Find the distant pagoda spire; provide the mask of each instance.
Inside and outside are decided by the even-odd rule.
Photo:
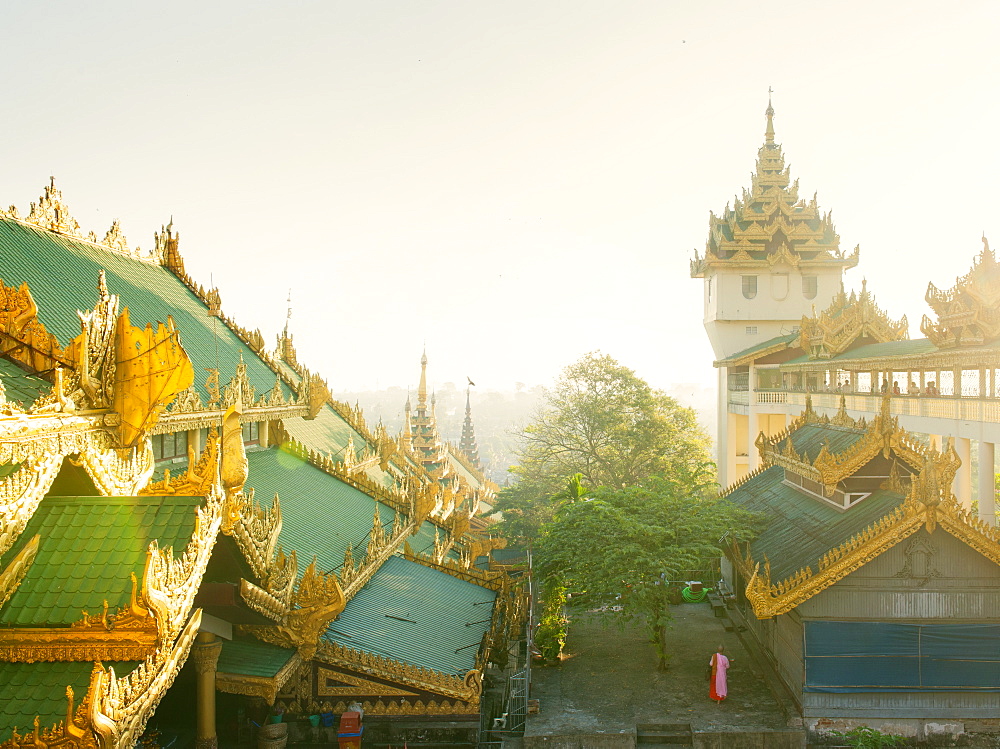
[[[471,404],[471,384],[467,389],[467,397],[465,417],[463,425],[462,434],[459,447],[471,461],[477,469],[482,470],[472,417]]]
[[[298,367],[297,354],[293,342],[293,337],[290,331],[290,323],[292,315],[291,292],[289,288],[287,303],[286,321],[283,330],[278,339],[278,354],[281,359],[294,368]]]
[[[450,475],[451,471],[444,444],[439,436],[434,410],[435,400],[432,396],[430,407],[428,409],[427,372],[427,362],[426,347],[421,357],[421,375],[417,395],[417,403],[415,412],[409,420],[410,443],[417,458],[431,476],[440,482],[446,483],[451,480]],[[408,408],[406,414],[410,413]]]

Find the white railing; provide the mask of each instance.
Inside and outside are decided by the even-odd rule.
[[[890,399],[890,412],[894,415],[995,423],[1000,422],[1000,400],[994,399],[940,396],[936,397],[896,395]],[[844,394],[846,408],[850,411],[876,414],[881,407],[882,396],[878,395],[854,394]],[[837,393],[813,393],[812,397],[813,407],[819,409],[839,409],[841,395]],[[801,392],[786,392],[786,404],[804,407],[806,394]]]

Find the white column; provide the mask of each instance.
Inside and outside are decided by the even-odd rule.
[[[757,410],[756,381],[756,368],[751,364],[748,369],[748,471],[752,472],[757,469],[760,463],[758,451],[755,444],[760,428]]]
[[[995,491],[994,482],[995,466],[994,462],[995,456],[994,443],[979,441],[979,448],[978,462],[979,476],[979,518],[992,525],[996,525],[995,504]]]
[[[971,509],[972,493],[971,450],[971,439],[957,437],[954,444],[956,452],[961,462],[953,481],[952,490],[962,508]]]
[[[717,456],[717,473],[719,485],[724,490],[732,481],[730,471],[730,454],[734,452],[734,446],[730,444],[728,399],[728,367],[719,367],[718,371],[717,430],[716,438]]]

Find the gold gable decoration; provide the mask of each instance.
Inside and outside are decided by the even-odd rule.
[[[930,282],[925,297],[937,316],[937,323],[924,314],[921,324],[921,332],[936,345],[942,348],[950,348],[960,346],[981,345],[1000,336],[1000,268],[985,236],[981,239],[984,246],[968,275],[958,279],[950,290],[944,291],[938,289]]]
[[[811,565],[802,568],[783,580],[772,583],[769,560],[762,565],[753,559],[747,546],[742,553],[735,547],[731,548],[730,555],[747,579],[746,596],[758,618],[764,619],[786,613],[866,564],[922,527],[931,533],[939,526],[1000,566],[1000,533],[961,507],[949,488],[960,464],[951,444],[942,454],[929,449],[921,454],[920,470],[910,483],[909,492],[902,503],[843,543],[827,552],[818,560],[816,573]]]
[[[857,340],[863,338],[879,343],[908,339],[908,323],[905,315],[898,321],[891,320],[885,312],[877,307],[864,279],[860,293],[851,292],[849,297],[843,289],[837,294],[829,307],[820,314],[812,317],[803,316],[798,339],[793,345],[806,351],[811,359],[830,358],[844,352]]]
[[[38,318],[38,309],[26,282],[17,288],[6,286],[0,280],[0,354],[23,364],[32,371],[43,372],[59,366],[71,366],[71,354],[63,350],[55,336],[49,333]]]
[[[160,414],[176,395],[194,383],[194,373],[192,364],[181,346],[172,318],[168,315],[166,327],[161,322],[155,330],[149,323],[144,330],[131,326],[127,307],[119,316],[115,339],[116,361],[114,397],[114,410],[122,419],[118,430],[123,447],[133,447],[138,441],[156,422]]]
[[[854,420],[846,413],[845,400],[841,395],[841,408],[833,418],[818,415],[812,408],[811,397],[807,395],[806,409],[787,429],[769,438],[761,432],[755,443],[765,467],[777,465],[823,485],[827,496],[831,496],[839,482],[850,476],[880,453],[886,458],[892,451],[915,469],[923,465],[932,451],[911,438],[890,413],[890,394],[886,393],[882,398],[879,414],[867,425],[863,419]],[[791,435],[805,424],[824,424],[864,430],[863,436],[843,451],[834,455],[824,444],[812,462],[795,451]],[[948,454],[957,460],[953,448],[949,447]]]

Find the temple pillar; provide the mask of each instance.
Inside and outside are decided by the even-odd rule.
[[[966,509],[971,509],[972,499],[971,443],[971,439],[958,437],[954,441],[954,448],[961,462],[953,481],[952,490],[960,505]]]
[[[719,396],[717,402],[717,441],[716,448],[717,478],[719,485],[723,489],[729,485],[729,456],[732,449],[729,436],[729,425],[728,394],[729,390],[728,381],[728,367],[719,367],[717,384]]]
[[[979,479],[978,484],[979,518],[990,525],[996,525],[995,502],[995,452],[994,443],[979,441],[978,465]]]
[[[218,636],[212,633],[203,631],[198,633],[192,651],[197,677],[197,716],[196,749],[215,749],[219,746],[216,730],[216,670],[223,643]]]
[[[750,364],[749,368],[748,385],[748,473],[756,470],[760,463],[759,453],[754,443],[762,428],[760,422],[760,416],[758,410],[756,387],[757,368]]]

